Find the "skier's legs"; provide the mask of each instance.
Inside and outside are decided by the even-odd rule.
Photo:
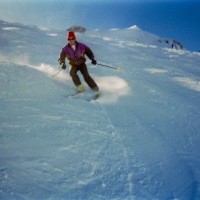
[[[79,76],[78,77],[77,73],[79,69],[78,68],[74,66],[70,66],[69,68],[69,72],[71,77],[74,84],[74,85],[78,87],[80,84],[81,86],[81,82]]]
[[[85,81],[92,90],[98,91],[99,89],[97,85],[93,79],[91,77],[88,72],[87,68],[85,64],[82,64],[79,69],[81,72],[83,76]]]

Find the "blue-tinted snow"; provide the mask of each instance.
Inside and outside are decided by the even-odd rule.
[[[93,66],[88,59],[88,69],[100,87],[102,95],[96,103],[89,103],[82,98],[78,99],[67,98],[75,89],[72,83],[67,70],[60,72],[55,78],[51,77],[59,70],[57,59],[60,50],[65,43],[65,31],[50,30],[40,27],[9,23],[0,21],[0,41],[1,45],[0,54],[0,106],[1,110],[0,119],[0,199],[93,199],[200,199],[199,183],[200,177],[200,163],[199,158],[200,138],[199,134],[200,126],[200,67],[200,54],[183,50],[175,50],[158,43],[158,37],[140,30],[136,25],[126,29],[98,30],[89,30],[82,34],[77,34],[77,39],[91,47],[98,62],[122,68],[121,72],[101,66]],[[84,83],[87,95],[90,90]]]

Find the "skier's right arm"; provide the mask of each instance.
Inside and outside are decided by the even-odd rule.
[[[62,68],[65,69],[66,69],[65,58],[66,56],[64,52],[62,50],[59,56],[58,61]]]

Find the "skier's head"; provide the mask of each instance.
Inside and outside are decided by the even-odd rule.
[[[68,32],[67,37],[67,41],[70,42],[71,40],[76,41],[76,37],[74,33],[75,32]]]

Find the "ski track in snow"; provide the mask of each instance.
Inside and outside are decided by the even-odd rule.
[[[133,186],[132,179],[133,173],[131,171],[129,161],[128,151],[126,147],[124,145],[124,141],[122,135],[118,132],[116,128],[113,124],[108,115],[103,104],[100,104],[101,107],[104,112],[108,122],[112,128],[113,129],[112,134],[113,135],[117,138],[119,143],[124,160],[124,166],[125,174],[128,176],[124,178],[126,179],[127,184],[125,184],[125,190],[128,191],[128,196],[126,193],[126,198],[131,199],[135,198],[134,197]]]
[[[200,195],[199,182],[200,175],[199,166],[199,110],[200,91],[199,86],[199,70],[200,54],[157,46],[155,42],[158,38],[142,31],[135,26],[125,30],[115,29],[107,31],[89,31],[85,34],[76,34],[80,40],[88,44],[95,52],[97,60],[110,65],[122,67],[123,71],[119,72],[87,63],[90,72],[100,87],[102,94],[98,100],[92,103],[88,102],[87,98],[91,95],[89,88],[84,84],[86,91],[80,98],[72,99],[65,97],[73,93],[74,88],[67,70],[63,70],[53,78],[51,77],[60,69],[55,58],[65,41],[65,32],[7,23],[1,21],[1,34],[0,41],[2,45],[0,57],[0,86],[1,90],[0,101],[1,112],[0,117],[1,122],[0,133],[1,140],[0,145],[1,158],[0,175],[0,199],[67,199],[110,199],[199,199]],[[136,43],[135,38],[140,38]]]

